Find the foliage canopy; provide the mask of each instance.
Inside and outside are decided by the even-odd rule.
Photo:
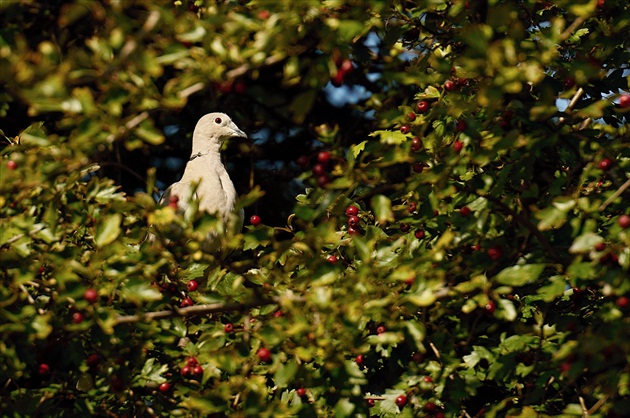
[[[0,171],[0,409],[4,416],[513,416],[622,416],[630,409],[629,368],[630,227],[628,194],[630,163],[627,93],[630,79],[630,7],[626,0],[348,1],[110,1],[46,2],[22,0],[0,3],[0,112],[2,135]],[[230,144],[224,149],[248,215],[261,214],[262,225],[247,225],[241,234],[222,233],[224,256],[202,252],[199,245],[208,230],[224,230],[213,214],[194,213],[186,219],[171,207],[156,207],[155,191],[177,179],[188,156],[190,132],[199,116],[215,110],[227,112],[255,141]],[[156,244],[144,240],[150,228],[164,231]],[[176,222],[182,229],[161,228]]]

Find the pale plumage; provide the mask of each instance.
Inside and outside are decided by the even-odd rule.
[[[164,193],[160,200],[161,205],[168,204],[171,196],[177,196],[179,209],[184,212],[188,209],[188,205],[194,185],[197,185],[194,198],[199,201],[199,210],[220,216],[224,221],[228,222],[235,209],[237,194],[233,183],[222,161],[220,152],[223,142],[231,138],[238,137],[248,138],[246,134],[238,128],[228,115],[221,113],[210,113],[201,118],[194,129],[192,141],[192,155],[186,166],[181,180],[170,186]],[[219,247],[215,236],[211,235],[207,239],[204,248],[209,251],[214,251]],[[243,211],[240,209],[234,226],[239,232],[242,227],[243,221]]]

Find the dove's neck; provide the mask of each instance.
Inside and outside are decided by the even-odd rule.
[[[218,141],[211,141],[205,140],[194,135],[193,138],[193,144],[191,157],[191,161],[197,158],[204,156],[220,159],[220,155],[221,143]]]

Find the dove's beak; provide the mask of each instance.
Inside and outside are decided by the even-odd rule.
[[[231,122],[230,123],[228,126],[234,133],[234,136],[237,137],[248,138],[245,132],[244,132],[237,127],[235,123]]]

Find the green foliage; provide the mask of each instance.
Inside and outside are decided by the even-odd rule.
[[[629,363],[630,230],[618,221],[629,208],[630,160],[628,109],[616,103],[630,87],[630,10],[626,0],[537,1],[328,1],[270,2],[266,1],[76,2],[54,5],[23,0],[0,4],[0,70],[2,133],[0,179],[0,408],[3,416],[516,416],[623,416],[630,408]],[[134,161],[115,158],[167,149],[169,125],[184,123],[188,111],[220,106],[250,132],[263,129],[283,133],[280,150],[331,153],[322,163],[326,178],[314,172],[315,156],[298,169],[282,155],[277,177],[288,171],[299,188],[281,225],[250,225],[235,235],[212,214],[191,212],[186,218],[170,207],[155,207],[155,169],[140,174],[144,188],[123,188],[118,180],[137,172]],[[322,89],[333,89],[329,82],[342,87],[361,86],[370,95],[336,110],[327,104]],[[248,210],[272,191],[292,192],[283,180],[268,188],[250,185],[239,203]],[[204,253],[202,243],[208,231],[220,231],[222,254]],[[238,149],[254,157],[264,144]],[[345,211],[351,205],[358,207],[357,220]],[[279,199],[270,211],[286,211]],[[96,301],[85,291],[96,289]]]

